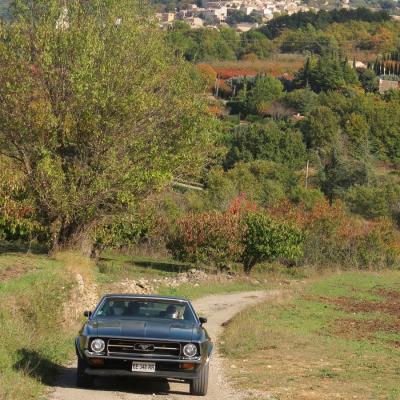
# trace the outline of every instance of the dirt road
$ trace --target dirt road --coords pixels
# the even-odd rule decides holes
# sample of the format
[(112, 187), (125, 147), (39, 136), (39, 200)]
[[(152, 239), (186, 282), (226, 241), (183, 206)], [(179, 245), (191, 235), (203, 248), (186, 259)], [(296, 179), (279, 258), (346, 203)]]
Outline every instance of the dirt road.
[[(189, 385), (181, 383), (144, 380), (124, 380), (113, 378), (102, 380), (96, 380), (94, 389), (87, 390), (75, 388), (75, 364), (64, 369), (54, 392), (49, 396), (50, 400), (144, 400), (153, 398), (173, 400), (188, 399), (200, 399), (188, 394)], [(262, 291), (237, 293), (224, 295), (216, 295), (205, 297), (193, 303), (197, 313), (208, 317), (207, 329), (216, 346), (211, 362), (209, 386), (208, 395), (204, 398), (209, 400), (240, 399), (240, 394), (235, 392), (226, 381), (223, 374), (222, 361), (218, 352), (217, 338), (220, 333), (222, 324), (230, 319), (241, 310), (265, 298), (277, 296), (279, 291), (272, 290), (267, 292)]]

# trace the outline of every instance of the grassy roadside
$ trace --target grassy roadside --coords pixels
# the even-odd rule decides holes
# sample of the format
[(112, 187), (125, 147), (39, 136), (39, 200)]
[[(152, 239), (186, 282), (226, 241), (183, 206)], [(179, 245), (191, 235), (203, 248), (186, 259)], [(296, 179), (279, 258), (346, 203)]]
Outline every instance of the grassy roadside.
[[(210, 274), (207, 281), (201, 282), (195, 285), (183, 283), (177, 287), (169, 287), (161, 282), (156, 288), (156, 292), (162, 295), (169, 295), (186, 297), (192, 300), (212, 294), (232, 293), (237, 292), (255, 290), (264, 290), (273, 288), (280, 284), (282, 280), (289, 284), (291, 280), (303, 279), (306, 276), (295, 269), (290, 269), (278, 265), (274, 266), (260, 266), (256, 268), (250, 277), (239, 274), (233, 278), (228, 278), (226, 274)], [(171, 259), (157, 260), (151, 258), (126, 256), (113, 254), (105, 256), (99, 261), (97, 270), (96, 279), (103, 291), (107, 291), (111, 284), (120, 282), (126, 279), (144, 279), (151, 282), (154, 279), (173, 278), (186, 271), (194, 267), (194, 265), (187, 263), (181, 263)]]
[(71, 355), (71, 333), (62, 328), (62, 308), (64, 303), (68, 298), (72, 283), (71, 277), (65, 270), (63, 262), (45, 256), (13, 254), (0, 255), (0, 400), (22, 400), (38, 398), (44, 390), (44, 384), (49, 383), (56, 371), (56, 366), (65, 361)]
[[(84, 309), (83, 300), (80, 296), (72, 296), (76, 291), (76, 274), (80, 274), (86, 283), (97, 283), (98, 294), (93, 294), (94, 300), (103, 294), (109, 283), (117, 283), (125, 279), (149, 279), (175, 276), (194, 266), (179, 263), (169, 260), (157, 260), (139, 257), (117, 256), (113, 255), (102, 261), (95, 267), (90, 261), (72, 253), (62, 253), (53, 258), (43, 255), (27, 255), (20, 253), (2, 253), (0, 257), (0, 400), (20, 400), (41, 398), (47, 386), (51, 385), (59, 366), (64, 364), (73, 354), (73, 338), (76, 334), (78, 321), (74, 320), (74, 316), (64, 313), (64, 307), (67, 302), (75, 309)], [(157, 289), (160, 294), (182, 296), (193, 299), (212, 294), (265, 289), (276, 285), (287, 273), (278, 269), (273, 271), (256, 271), (252, 278), (238, 277), (231, 279), (216, 276), (195, 286), (191, 284), (183, 284), (175, 288), (161, 286)]]
[(273, 398), (278, 399), (400, 399), (400, 314), (400, 272), (386, 272), (378, 274), (366, 272), (348, 272), (319, 279), (298, 292), (295, 297), (275, 304), (265, 303), (239, 314), (226, 329), (222, 348), (224, 353), (229, 359), (230, 373), (239, 388), (249, 389), (251, 399)]

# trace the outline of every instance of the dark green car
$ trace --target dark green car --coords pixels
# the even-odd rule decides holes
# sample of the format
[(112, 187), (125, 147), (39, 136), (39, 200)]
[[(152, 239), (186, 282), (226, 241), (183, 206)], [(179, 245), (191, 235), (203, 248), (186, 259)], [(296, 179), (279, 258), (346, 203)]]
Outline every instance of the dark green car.
[(203, 395), (207, 394), (209, 367), (209, 362), (213, 346), (209, 336), (203, 325), (207, 319), (198, 317), (189, 301), (182, 298), (145, 295), (122, 295), (115, 294), (103, 296), (93, 313), (87, 310), (84, 314), (88, 319), (76, 339), (76, 351), (78, 359), (77, 378), (77, 386), (86, 387), (93, 385), (94, 377), (127, 376), (179, 379), (190, 384), (190, 394), (195, 395)]

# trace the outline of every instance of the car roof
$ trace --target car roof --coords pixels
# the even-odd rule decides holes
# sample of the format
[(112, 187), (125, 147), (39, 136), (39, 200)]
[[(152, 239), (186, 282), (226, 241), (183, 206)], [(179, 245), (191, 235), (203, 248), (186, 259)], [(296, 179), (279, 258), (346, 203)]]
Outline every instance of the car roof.
[(112, 297), (121, 298), (131, 299), (133, 298), (137, 299), (158, 300), (166, 300), (184, 302), (189, 302), (189, 300), (183, 297), (168, 296), (144, 294), (125, 294), (127, 293), (121, 294), (116, 293), (114, 294), (107, 294), (102, 297), (102, 299), (109, 298), (114, 298)]

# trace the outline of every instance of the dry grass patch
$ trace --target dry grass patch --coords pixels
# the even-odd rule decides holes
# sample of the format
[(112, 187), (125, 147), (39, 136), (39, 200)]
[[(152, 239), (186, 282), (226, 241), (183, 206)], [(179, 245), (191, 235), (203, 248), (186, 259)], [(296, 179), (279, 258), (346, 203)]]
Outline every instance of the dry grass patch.
[(298, 54), (275, 54), (266, 59), (251, 61), (242, 60), (234, 61), (225, 61), (215, 62), (211, 65), (214, 67), (255, 71), (258, 73), (266, 73), (275, 76), (280, 76), (286, 73), (292, 74), (298, 71), (303, 65), (305, 60), (305, 56)]
[(82, 276), (84, 280), (89, 282), (93, 282), (95, 278), (96, 269), (96, 265), (93, 260), (78, 253), (75, 253), (71, 251), (63, 251), (55, 254), (53, 258), (58, 261), (62, 262), (67, 270), (72, 274), (78, 274)]
[(45, 257), (36, 256), (29, 254), (5, 254), (0, 257), (0, 282), (4, 283), (10, 280), (15, 279), (29, 272), (33, 272), (39, 268), (45, 261)]

